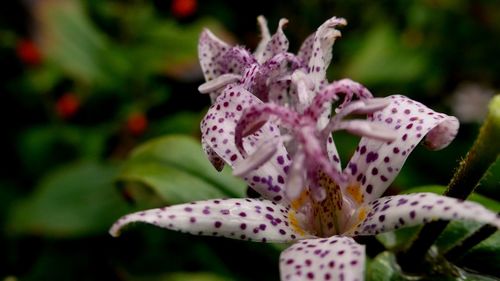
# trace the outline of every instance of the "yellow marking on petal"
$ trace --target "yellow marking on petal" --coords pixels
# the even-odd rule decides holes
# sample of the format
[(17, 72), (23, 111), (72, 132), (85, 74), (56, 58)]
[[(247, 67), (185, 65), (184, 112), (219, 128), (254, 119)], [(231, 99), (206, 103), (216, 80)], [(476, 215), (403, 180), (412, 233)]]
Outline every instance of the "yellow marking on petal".
[(289, 222), (292, 228), (295, 232), (301, 236), (304, 236), (305, 234), (305, 233), (304, 229), (300, 226), (296, 216), (296, 212), (293, 210), (291, 210), (288, 215)]
[(346, 189), (347, 192), (350, 196), (356, 203), (361, 204), (364, 200), (364, 196), (362, 192), (361, 191), (360, 185), (357, 183), (356, 183), (348, 186)]
[(367, 214), (366, 208), (364, 207), (363, 207), (359, 209), (358, 218), (358, 220), (357, 225), (358, 225), (366, 218)]
[(296, 211), (298, 211), (309, 199), (309, 191), (306, 189), (305, 189), (301, 192), (300, 196), (295, 199), (291, 202), (291, 207)]
[(350, 234), (352, 235), (355, 229), (357, 229), (366, 218), (367, 216), (367, 211), (366, 207), (360, 207), (357, 212), (357, 218), (356, 222), (352, 224), (352, 225), (348, 230), (343, 233), (345, 234)]

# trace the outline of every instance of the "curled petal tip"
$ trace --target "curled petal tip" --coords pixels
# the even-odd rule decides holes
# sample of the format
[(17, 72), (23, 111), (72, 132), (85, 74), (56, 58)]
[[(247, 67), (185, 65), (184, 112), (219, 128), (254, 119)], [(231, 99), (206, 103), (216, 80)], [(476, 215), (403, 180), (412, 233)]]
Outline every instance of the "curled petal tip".
[(112, 237), (116, 238), (120, 236), (121, 234), (121, 230), (124, 225), (124, 223), (122, 223), (126, 218), (128, 216), (123, 216), (125, 217), (122, 217), (112, 225), (108, 232)]
[(285, 18), (281, 18), (278, 25), (279, 26), (278, 29), (282, 29), (284, 27), (288, 24), (289, 20)]
[(347, 24), (347, 20), (343, 18), (339, 18), (337, 19), (338, 21), (338, 25), (346, 26)]
[(328, 27), (345, 26), (347, 25), (347, 23), (346, 19), (337, 17), (333, 17), (326, 21)]
[(458, 132), (459, 126), (459, 122), (457, 118), (452, 116), (447, 116), (446, 120), (441, 123), (431, 130), (427, 135), (423, 143), (428, 149), (433, 150), (439, 150), (444, 148), (448, 146), (455, 137)]

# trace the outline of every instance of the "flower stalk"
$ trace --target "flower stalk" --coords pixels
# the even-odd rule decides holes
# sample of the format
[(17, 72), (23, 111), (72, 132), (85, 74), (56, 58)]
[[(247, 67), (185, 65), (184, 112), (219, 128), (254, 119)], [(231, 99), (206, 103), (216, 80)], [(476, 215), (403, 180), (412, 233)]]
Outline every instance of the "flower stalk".
[(497, 228), (489, 225), (484, 225), (470, 236), (466, 238), (457, 245), (456, 245), (451, 249), (444, 254), (446, 259), (452, 262), (458, 261), (466, 252), (481, 242), (487, 239), (497, 231)]

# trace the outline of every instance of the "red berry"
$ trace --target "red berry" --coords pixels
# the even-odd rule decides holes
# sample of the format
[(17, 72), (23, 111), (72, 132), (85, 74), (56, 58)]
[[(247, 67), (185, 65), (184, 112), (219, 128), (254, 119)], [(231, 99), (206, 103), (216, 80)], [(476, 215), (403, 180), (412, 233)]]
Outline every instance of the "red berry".
[(142, 113), (133, 113), (128, 117), (126, 125), (128, 130), (131, 134), (135, 136), (139, 136), (143, 134), (147, 128), (148, 125), (148, 121), (146, 116)]
[(193, 14), (196, 11), (197, 7), (197, 0), (173, 0), (171, 8), (174, 15), (175, 16), (180, 18), (189, 16)]
[(39, 51), (37, 46), (30, 40), (24, 39), (17, 41), (16, 52), (18, 56), (25, 64), (32, 65), (38, 65), (41, 61), (41, 55)]
[(68, 119), (75, 115), (78, 110), (80, 106), (80, 101), (78, 97), (74, 94), (72, 93), (66, 93), (58, 99), (56, 103), (56, 111), (59, 116), (64, 119)]

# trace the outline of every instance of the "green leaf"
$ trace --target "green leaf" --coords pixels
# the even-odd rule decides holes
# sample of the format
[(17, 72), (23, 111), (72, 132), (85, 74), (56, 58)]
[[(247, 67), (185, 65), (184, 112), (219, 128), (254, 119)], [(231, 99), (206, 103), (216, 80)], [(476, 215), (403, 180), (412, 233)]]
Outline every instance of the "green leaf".
[(36, 26), (41, 45), (41, 49), (44, 55), (52, 62), (56, 64), (75, 79), (87, 83), (91, 83), (104, 80), (106, 76), (102, 69), (107, 59), (103, 55), (107, 45), (106, 39), (91, 22), (84, 9), (79, 1), (71, 0), (67, 0), (62, 3), (59, 1), (43, 1), (35, 3), (35, 15), (38, 21)]
[(29, 197), (16, 203), (8, 217), (7, 230), (14, 233), (39, 235), (53, 237), (77, 237), (105, 233), (114, 220), (124, 214), (131, 211), (121, 198), (114, 188), (112, 183), (117, 171), (116, 166), (88, 162), (70, 165), (49, 174), (42, 180)]
[(199, 134), (199, 127), (201, 120), (203, 116), (199, 113), (190, 112), (186, 111), (181, 111), (183, 112), (178, 112), (164, 119), (156, 121), (155, 123), (151, 124), (151, 126), (148, 130), (151, 135), (181, 134), (188, 135), (195, 135)]
[(152, 22), (145, 26), (140, 32), (138, 39), (142, 42), (147, 42), (147, 44), (143, 44), (132, 50), (136, 58), (141, 58), (145, 59), (142, 63), (153, 69), (174, 77), (174, 78), (192, 80), (194, 75), (200, 75), (199, 68), (197, 44), (199, 36), (204, 28), (208, 28), (217, 35), (227, 37), (227, 32), (218, 22), (208, 18), (203, 18), (189, 25), (181, 25), (174, 21), (170, 20), (161, 20)]
[(493, 275), (500, 278), (500, 274), (498, 271), (498, 267), (500, 264), (500, 232), (497, 232), (473, 248), (462, 257), (458, 264), (465, 267), (481, 272)]
[(394, 27), (386, 23), (373, 27), (362, 45), (363, 47), (355, 53), (355, 57), (350, 62), (346, 69), (345, 76), (350, 77), (357, 81), (362, 81), (367, 84), (396, 83), (410, 83), (422, 75), (425, 70), (428, 63), (426, 58), (421, 52), (417, 52), (416, 49), (409, 48), (402, 43)]
[(64, 125), (62, 126), (45, 126), (33, 127), (27, 130), (20, 135), (18, 141), (18, 152), (24, 165), (25, 170), (32, 175), (39, 175), (49, 170), (55, 166), (78, 158), (92, 161), (100, 158), (104, 150), (106, 139), (109, 135), (109, 131), (104, 128), (82, 128)]
[(492, 281), (496, 279), (487, 276), (469, 272), (453, 266), (444, 260), (436, 260), (436, 262), (432, 264), (433, 267), (427, 270), (425, 275), (414, 275), (403, 272), (397, 263), (394, 253), (386, 251), (376, 256), (371, 263), (367, 265), (366, 280), (370, 281), (407, 280), (417, 280), (440, 281), (457, 281), (461, 280), (474, 281)]
[[(119, 176), (119, 182), (129, 186), (132, 182), (148, 187), (163, 203), (173, 204), (196, 200), (225, 197), (243, 197), (246, 189), (245, 183), (231, 175), (230, 171), (226, 169), (219, 173), (214, 169), (206, 158), (200, 144), (196, 141), (189, 137), (180, 135), (172, 135), (151, 140), (136, 148), (131, 154)], [(136, 189), (137, 185), (132, 185), (132, 190)], [(132, 191), (135, 196), (137, 192)]]
[(395, 257), (392, 253), (388, 252), (383, 252), (378, 255), (373, 259), (371, 263), (368, 264), (366, 275), (366, 280), (377, 281), (382, 281), (393, 280), (398, 273), (398, 266)]

